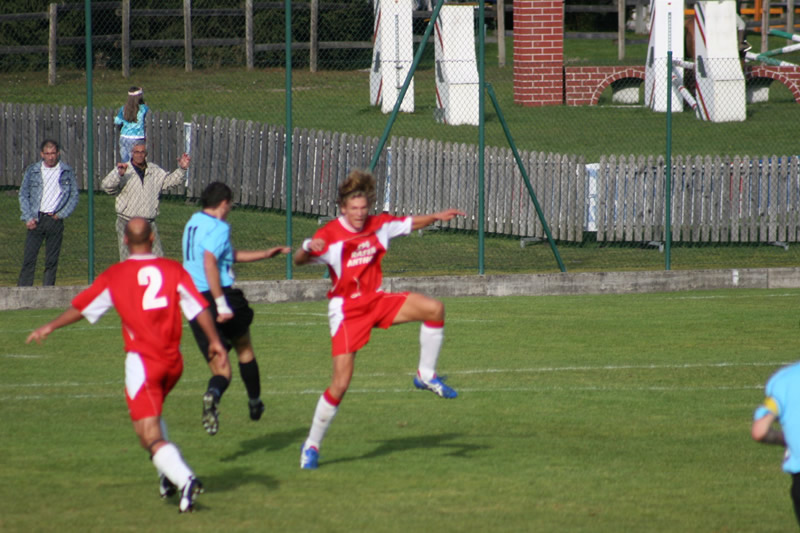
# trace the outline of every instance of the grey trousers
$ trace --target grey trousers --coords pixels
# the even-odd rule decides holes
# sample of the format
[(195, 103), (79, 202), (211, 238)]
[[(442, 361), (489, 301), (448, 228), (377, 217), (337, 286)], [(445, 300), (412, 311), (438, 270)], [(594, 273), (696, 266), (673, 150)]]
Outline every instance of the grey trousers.
[(64, 224), (63, 219), (56, 219), (49, 215), (41, 213), (36, 228), (27, 231), (23, 255), (23, 262), (18, 281), (18, 286), (33, 286), (35, 270), (38, 255), (43, 241), (45, 242), (45, 264), (43, 285), (55, 285), (58, 263), (63, 236)]
[[(118, 215), (116, 223), (116, 230), (118, 238), (120, 261), (126, 260), (129, 256), (129, 251), (127, 246), (124, 241), (124, 231), (129, 219), (127, 219)], [(162, 257), (164, 255), (156, 223), (153, 219), (150, 223), (154, 236), (153, 248), (152, 250), (155, 256)]]

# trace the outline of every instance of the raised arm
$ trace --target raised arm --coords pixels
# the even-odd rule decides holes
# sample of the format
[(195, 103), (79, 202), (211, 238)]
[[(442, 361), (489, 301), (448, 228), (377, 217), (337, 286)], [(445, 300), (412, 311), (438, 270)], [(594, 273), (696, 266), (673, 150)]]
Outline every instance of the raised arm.
[(441, 221), (446, 222), (458, 216), (465, 216), (467, 214), (457, 209), (452, 208), (447, 210), (435, 213), (424, 215), (412, 216), (412, 230), (418, 230), (430, 225), (436, 221)]
[(162, 186), (162, 191), (184, 183), (187, 171), (190, 164), (191, 158), (187, 153), (183, 153), (178, 160), (178, 168), (165, 176)]
[(271, 258), (282, 253), (287, 254), (291, 253), (291, 248), (287, 246), (279, 246), (263, 250), (235, 250), (234, 255), (234, 261), (244, 263), (249, 262), (253, 262), (265, 259)]
[(124, 176), (130, 166), (126, 163), (118, 163), (116, 168), (109, 172), (102, 181), (101, 184), (102, 189), (109, 195), (117, 195), (128, 181)]

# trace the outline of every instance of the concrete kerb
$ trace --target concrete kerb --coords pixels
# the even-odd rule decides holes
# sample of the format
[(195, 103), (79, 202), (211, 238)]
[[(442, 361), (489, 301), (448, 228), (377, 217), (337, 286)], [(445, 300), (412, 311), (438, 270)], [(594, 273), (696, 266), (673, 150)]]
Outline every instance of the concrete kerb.
[[(800, 268), (775, 268), (771, 269), (741, 269), (719, 270), (610, 272), (497, 275), (478, 276), (385, 278), (384, 289), (391, 292), (413, 291), (439, 298), (481, 296), (600, 294), (614, 294), (722, 289), (733, 288), (751, 289), (760, 288), (800, 288)], [(248, 281), (237, 284), (252, 303), (274, 303), (324, 300), (331, 281), (324, 279), (313, 280)], [(0, 310), (63, 308), (68, 307), (72, 298), (86, 286), (57, 286), (53, 287), (0, 287)]]

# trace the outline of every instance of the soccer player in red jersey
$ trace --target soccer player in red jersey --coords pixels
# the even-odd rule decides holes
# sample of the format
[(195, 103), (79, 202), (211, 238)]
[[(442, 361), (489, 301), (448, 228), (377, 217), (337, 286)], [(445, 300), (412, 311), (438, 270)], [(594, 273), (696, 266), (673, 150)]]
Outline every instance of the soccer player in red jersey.
[(186, 463), (177, 447), (167, 440), (166, 426), (161, 417), (163, 402), (182, 374), (184, 361), (179, 350), (182, 331), (181, 311), (190, 320), (196, 317), (210, 340), (210, 352), (227, 365), (227, 353), (219, 338), (206, 300), (197, 290), (189, 275), (178, 262), (152, 255), (152, 245), (154, 237), (150, 224), (144, 218), (134, 218), (126, 225), (124, 238), (131, 254), (129, 259), (111, 266), (88, 287), (72, 300), (72, 306), (55, 319), (32, 332), (26, 342), (44, 340), (52, 331), (76, 322), (85, 317), (91, 323), (95, 323), (109, 308), (114, 307), (120, 316), (126, 353), (125, 382), (126, 398), (134, 429), (143, 448), (148, 451), (160, 477), (160, 490), (162, 499), (172, 495), (180, 488), (179, 512), (192, 511), (195, 496), (203, 490), (200, 482)]
[(381, 262), (392, 238), (408, 234), (438, 221), (448, 221), (464, 213), (455, 209), (424, 215), (398, 217), (387, 214), (369, 215), (369, 208), (375, 204), (375, 180), (371, 174), (357, 170), (351, 172), (339, 188), (338, 195), (341, 216), (322, 227), (294, 255), (294, 264), (323, 263), (328, 265), (332, 286), (328, 293), (329, 303), (329, 322), (332, 341), (333, 371), (331, 383), (318, 400), (309, 434), (301, 451), (300, 468), (317, 469), (321, 442), (351, 381), (356, 352), (368, 343), (373, 327), (386, 329), (395, 324), (418, 321), (423, 322), (420, 333), (420, 361), (414, 384), (417, 388), (431, 391), (444, 398), (455, 398), (457, 393), (436, 376), (436, 366), (443, 339), (444, 305), (438, 300), (414, 292), (386, 293), (381, 290), (382, 277)]

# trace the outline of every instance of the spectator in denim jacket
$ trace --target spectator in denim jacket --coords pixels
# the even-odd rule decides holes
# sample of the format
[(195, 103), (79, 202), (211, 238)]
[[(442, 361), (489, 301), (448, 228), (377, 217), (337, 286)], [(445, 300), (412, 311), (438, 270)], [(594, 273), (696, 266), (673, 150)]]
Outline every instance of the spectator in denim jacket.
[(47, 139), (42, 142), (40, 148), (42, 160), (29, 166), (25, 171), (19, 194), (22, 221), (26, 224), (27, 232), (23, 256), (23, 263), (18, 282), (18, 286), (32, 286), (38, 254), (43, 241), (45, 242), (45, 265), (43, 285), (54, 285), (62, 241), (64, 226), (63, 220), (73, 212), (78, 203), (78, 187), (74, 171), (68, 164), (59, 161), (60, 155), (59, 145), (55, 140)]

